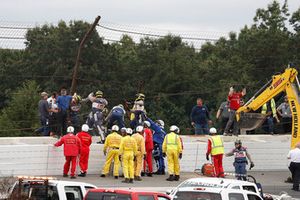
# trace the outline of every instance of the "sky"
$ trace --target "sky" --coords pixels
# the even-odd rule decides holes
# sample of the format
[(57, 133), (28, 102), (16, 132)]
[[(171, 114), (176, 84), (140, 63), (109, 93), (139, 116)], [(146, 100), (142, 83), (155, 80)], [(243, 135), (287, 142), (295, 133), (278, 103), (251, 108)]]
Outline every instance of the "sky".
[[(105, 0), (107, 1), (99, 0), (1, 0), (0, 13), (1, 13), (0, 22), (4, 22), (37, 23), (56, 23), (60, 20), (68, 21), (73, 20), (83, 20), (92, 23), (98, 14), (101, 16), (100, 24), (109, 25), (114, 24), (114, 27), (118, 27), (127, 26), (128, 29), (133, 29), (140, 26), (139, 30), (143, 29), (146, 31), (155, 31), (164, 30), (182, 32), (188, 32), (192, 37), (195, 32), (203, 31), (212, 34), (216, 33), (225, 34), (231, 31), (238, 32), (246, 25), (251, 25), (257, 8), (267, 8), (267, 6), (273, 0)], [(289, 0), (288, 5), (291, 12), (297, 10), (300, 6), (300, 0)], [(285, 0), (278, 0), (282, 5)]]

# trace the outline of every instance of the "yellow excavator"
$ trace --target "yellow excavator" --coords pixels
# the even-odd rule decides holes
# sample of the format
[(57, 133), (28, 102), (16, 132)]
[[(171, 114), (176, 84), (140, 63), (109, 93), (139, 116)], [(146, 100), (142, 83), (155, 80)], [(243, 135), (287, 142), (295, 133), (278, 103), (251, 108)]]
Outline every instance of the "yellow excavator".
[(240, 128), (242, 133), (248, 130), (252, 130), (262, 125), (267, 116), (260, 113), (255, 113), (258, 109), (268, 102), (274, 97), (280, 93), (285, 92), (288, 99), (290, 108), (291, 108), (292, 118), (291, 146), (292, 150), (295, 146), (300, 140), (300, 129), (299, 125), (300, 121), (300, 111), (299, 92), (300, 90), (299, 81), (297, 77), (298, 71), (294, 68), (286, 68), (283, 74), (276, 75), (272, 76), (272, 79), (256, 92), (253, 97), (236, 111), (236, 117)]

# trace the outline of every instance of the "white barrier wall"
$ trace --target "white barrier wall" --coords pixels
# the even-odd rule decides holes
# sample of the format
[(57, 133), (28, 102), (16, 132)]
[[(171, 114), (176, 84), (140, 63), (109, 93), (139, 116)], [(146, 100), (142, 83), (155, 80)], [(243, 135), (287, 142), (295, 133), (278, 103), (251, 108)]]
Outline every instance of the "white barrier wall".
[[(63, 147), (54, 147), (53, 144), (56, 140), (51, 138), (50, 141), (44, 141), (40, 139), (34, 142), (30, 141), (24, 141), (24, 137), (22, 141), (17, 138), (17, 142), (4, 142), (8, 145), (3, 145), (3, 141), (0, 141), (0, 176), (33, 175), (62, 175), (62, 171), (64, 162)], [(245, 136), (241, 137), (243, 141), (249, 141), (242, 144), (247, 146), (255, 164), (254, 171), (286, 170), (288, 162), (286, 156), (289, 150), (289, 144), (290, 144), (288, 136), (271, 136), (269, 137), (250, 139)], [(206, 145), (207, 138), (203, 137), (199, 138), (193, 137), (183, 137), (184, 145), (183, 158), (181, 161), (181, 171), (188, 172), (192, 172), (196, 168), (200, 168), (206, 161)], [(92, 143), (91, 148), (88, 174), (100, 174), (105, 161), (105, 158), (103, 154), (103, 145)], [(225, 171), (233, 171), (234, 169), (232, 165), (234, 159), (233, 157), (223, 158)], [(233, 142), (235, 138), (228, 137), (224, 139), (225, 152), (229, 152), (233, 147)]]

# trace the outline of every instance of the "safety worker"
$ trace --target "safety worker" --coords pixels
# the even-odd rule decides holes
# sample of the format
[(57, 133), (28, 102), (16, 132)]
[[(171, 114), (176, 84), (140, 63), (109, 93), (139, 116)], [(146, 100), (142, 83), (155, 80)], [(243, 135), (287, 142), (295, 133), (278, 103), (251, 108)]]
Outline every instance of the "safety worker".
[(144, 161), (144, 167), (142, 175), (142, 177), (144, 173), (145, 175), (146, 169), (147, 166), (148, 168), (147, 176), (152, 177), (153, 169), (152, 157), (152, 153), (154, 148), (153, 141), (153, 134), (151, 129), (150, 128), (151, 125), (149, 121), (144, 121), (144, 128), (143, 132), (145, 141), (146, 159)]
[(112, 160), (114, 163), (114, 172), (113, 170), (114, 178), (117, 179), (118, 179), (119, 175), (119, 168), (120, 164), (119, 157), (119, 150), (122, 137), (122, 136), (118, 134), (119, 128), (117, 125), (113, 125), (111, 134), (108, 135), (105, 141), (103, 149), (103, 152), (106, 157), (106, 161), (102, 171), (101, 177), (105, 177), (109, 172), (110, 167)]
[(122, 137), (126, 136), (126, 129), (127, 131), (126, 127), (124, 127), (120, 129), (120, 133)]
[(166, 133), (164, 130), (164, 121), (162, 120), (158, 120), (155, 122), (153, 121), (149, 118), (148, 117), (146, 121), (149, 121), (151, 125), (150, 127), (153, 131), (153, 138), (154, 146), (156, 146), (157, 147), (159, 151), (158, 164), (158, 169), (156, 173), (155, 171), (155, 174), (160, 175), (165, 175), (165, 166), (163, 154), (162, 150), (162, 146)]
[(103, 126), (104, 116), (106, 109), (107, 104), (108, 106), (108, 101), (104, 98), (103, 97), (103, 93), (102, 91), (98, 91), (94, 94), (95, 93), (91, 93), (89, 94), (87, 99), (91, 101), (92, 103), (92, 110), (89, 115), (87, 120), (87, 124), (91, 127), (96, 129), (101, 141), (97, 143), (104, 143), (105, 137), (105, 132), (104, 134), (105, 127)]
[(226, 157), (233, 156), (235, 157), (234, 163), (236, 178), (239, 180), (246, 180), (246, 175), (247, 173), (246, 166), (248, 163), (248, 159), (250, 162), (250, 169), (254, 167), (254, 164), (249, 153), (248, 152), (246, 147), (242, 146), (242, 144), (241, 140), (237, 139), (234, 144), (235, 144), (235, 148), (228, 153), (225, 154)]
[(211, 135), (211, 136), (208, 140), (207, 150), (206, 155), (206, 159), (209, 160), (209, 155), (211, 155), (211, 156), (215, 171), (215, 176), (218, 177), (224, 177), (223, 163), (223, 159), (224, 149), (223, 141), (220, 135), (217, 135), (217, 131), (216, 128), (212, 127), (209, 131)]
[(73, 94), (72, 99), (70, 105), (70, 109), (68, 113), (68, 120), (71, 125), (75, 128), (75, 132), (79, 132), (80, 130), (80, 118), (79, 114), (81, 107), (81, 96), (74, 93), (74, 96)]
[(67, 129), (67, 134), (64, 136), (57, 142), (53, 145), (56, 147), (63, 145), (64, 145), (64, 154), (66, 161), (64, 165), (63, 176), (64, 177), (68, 177), (69, 170), (70, 168), (70, 164), (72, 164), (71, 169), (71, 179), (75, 179), (76, 178), (75, 174), (76, 168), (76, 164), (77, 158), (81, 151), (81, 143), (80, 139), (76, 136), (74, 134), (74, 127), (70, 126)]
[(134, 173), (134, 163), (135, 157), (137, 153), (137, 144), (134, 138), (131, 137), (131, 136), (133, 132), (131, 128), (127, 128), (126, 131), (126, 135), (122, 138), (119, 151), (119, 160), (122, 160), (123, 170), (125, 180), (121, 182), (128, 183), (133, 183)]
[(145, 119), (146, 109), (145, 111), (144, 103), (145, 99), (145, 95), (141, 93), (137, 93), (139, 94), (136, 94), (136, 98), (134, 102), (133, 108), (131, 110), (130, 121), (130, 125), (132, 129), (135, 129), (137, 125), (142, 123)]
[(81, 171), (80, 171), (81, 173), (77, 176), (85, 177), (87, 172), (88, 166), (89, 154), (90, 150), (90, 146), (92, 142), (92, 138), (90, 134), (88, 133), (89, 129), (89, 127), (87, 124), (83, 124), (81, 128), (82, 131), (78, 133), (77, 132), (77, 137), (80, 139), (81, 143), (81, 148), (79, 160), (79, 164)]
[(170, 181), (178, 181), (180, 177), (180, 166), (179, 161), (182, 157), (182, 146), (180, 138), (178, 135), (179, 133), (179, 129), (177, 126), (173, 125), (170, 128), (170, 133), (165, 136), (162, 147), (163, 147), (163, 157), (167, 156), (168, 168), (169, 177), (165, 180)]
[(125, 109), (124, 111), (124, 106), (121, 104), (118, 105), (113, 107), (106, 118), (105, 121), (109, 121), (108, 122), (107, 128), (110, 129), (116, 121), (119, 128), (121, 128), (125, 127), (124, 117), (126, 113)]
[(143, 164), (143, 160), (144, 160), (146, 156), (145, 145), (145, 141), (143, 135), (142, 137), (143, 131), (143, 126), (137, 126), (136, 129), (136, 133), (132, 135), (132, 138), (134, 138), (136, 142), (137, 146), (137, 149), (136, 158), (134, 162), (134, 180), (139, 181), (141, 181), (141, 172)]
[(262, 128), (270, 134), (274, 134), (274, 120), (275, 118), (278, 123), (279, 121), (279, 119), (277, 115), (276, 104), (274, 98), (271, 99), (271, 100), (263, 105), (261, 109), (261, 114), (266, 115), (266, 120)]

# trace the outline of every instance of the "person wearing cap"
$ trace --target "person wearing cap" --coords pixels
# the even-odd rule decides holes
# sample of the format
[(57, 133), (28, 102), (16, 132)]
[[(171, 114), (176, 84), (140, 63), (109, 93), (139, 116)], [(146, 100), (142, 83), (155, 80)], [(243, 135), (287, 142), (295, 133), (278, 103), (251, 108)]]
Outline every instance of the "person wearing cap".
[(143, 171), (142, 176), (144, 175), (146, 171), (146, 167), (148, 167), (148, 171), (147, 176), (151, 177), (153, 172), (152, 154), (154, 148), (153, 139), (153, 134), (151, 129), (150, 128), (151, 125), (149, 121), (144, 121), (144, 128), (143, 133), (145, 141), (146, 158), (144, 161), (144, 167)]
[(48, 125), (49, 121), (49, 113), (53, 111), (50, 107), (47, 100), (48, 98), (48, 94), (46, 92), (42, 92), (41, 95), (41, 99), (38, 103), (39, 119), (40, 119), (41, 127), (36, 130), (35, 132), (42, 133), (43, 136), (49, 136), (49, 129)]
[(75, 135), (74, 134), (74, 127), (70, 126), (67, 129), (67, 134), (60, 139), (60, 140), (53, 145), (56, 147), (60, 147), (58, 146), (64, 145), (64, 155), (66, 160), (64, 166), (63, 173), (63, 177), (68, 177), (69, 170), (70, 168), (70, 164), (72, 165), (71, 168), (71, 179), (72, 179), (76, 178), (75, 174), (76, 168), (76, 162), (81, 150), (81, 142), (79, 138)]
[(120, 129), (121, 128), (125, 127), (124, 117), (126, 113), (122, 104), (120, 104), (118, 105), (113, 107), (108, 115), (105, 120), (105, 121), (109, 121), (108, 122), (107, 128), (110, 129), (113, 125), (116, 122)]
[(290, 150), (287, 156), (290, 162), (289, 169), (290, 170), (292, 174), (292, 178), (293, 184), (292, 190), (299, 191), (300, 172), (300, 142), (298, 142), (295, 147), (294, 149)]
[(223, 141), (220, 135), (217, 135), (217, 131), (216, 128), (211, 127), (209, 131), (211, 135), (211, 136), (208, 140), (207, 150), (206, 155), (206, 159), (209, 160), (209, 155), (211, 155), (213, 165), (214, 165), (215, 172), (215, 176), (218, 177), (224, 177), (223, 163), (223, 159), (224, 149)]
[(139, 181), (141, 181), (141, 172), (143, 163), (143, 159), (144, 161), (146, 155), (145, 146), (145, 141), (143, 135), (142, 137), (143, 131), (143, 126), (137, 126), (136, 129), (136, 133), (132, 135), (132, 138), (134, 138), (137, 144), (137, 149), (136, 158), (134, 162), (134, 180)]
[(226, 157), (233, 156), (235, 157), (234, 163), (233, 164), (235, 168), (236, 178), (239, 180), (246, 180), (246, 175), (247, 173), (246, 166), (248, 163), (248, 159), (250, 162), (250, 169), (254, 167), (254, 164), (249, 153), (248, 152), (246, 147), (242, 146), (242, 144), (241, 140), (237, 139), (234, 144), (235, 144), (235, 148), (228, 153), (225, 154)]
[(146, 110), (144, 106), (145, 96), (143, 93), (138, 93), (137, 95), (136, 93), (136, 98), (134, 102), (133, 108), (131, 110), (130, 121), (130, 125), (132, 129), (135, 129), (137, 125), (142, 123), (145, 119), (145, 116)]
[(113, 172), (115, 179), (118, 179), (119, 175), (119, 167), (120, 163), (119, 158), (119, 150), (122, 137), (122, 136), (118, 134), (119, 128), (117, 125), (113, 125), (111, 134), (108, 135), (105, 141), (103, 149), (103, 152), (106, 157), (106, 161), (102, 171), (101, 177), (105, 177), (109, 172), (110, 167), (112, 160), (114, 163), (114, 168)]
[(162, 147), (163, 149), (163, 157), (167, 156), (168, 168), (169, 178), (165, 179), (168, 181), (178, 181), (180, 177), (180, 166), (179, 161), (182, 157), (182, 146), (180, 138), (178, 135), (180, 130), (177, 126), (173, 125), (170, 128), (170, 133), (165, 136)]
[(88, 166), (89, 154), (90, 150), (90, 146), (92, 142), (92, 138), (90, 134), (88, 133), (89, 129), (89, 127), (87, 124), (83, 124), (81, 128), (82, 131), (78, 133), (77, 132), (77, 137), (80, 139), (82, 147), (80, 153), (79, 165), (81, 170), (80, 172), (82, 172), (77, 176), (85, 177), (87, 172)]
[(137, 153), (137, 144), (134, 138), (131, 137), (131, 136), (133, 132), (131, 128), (127, 128), (126, 131), (126, 135), (122, 138), (119, 151), (119, 159), (122, 160), (123, 170), (125, 180), (121, 182), (128, 183), (133, 183), (134, 173), (134, 163), (135, 157)]

